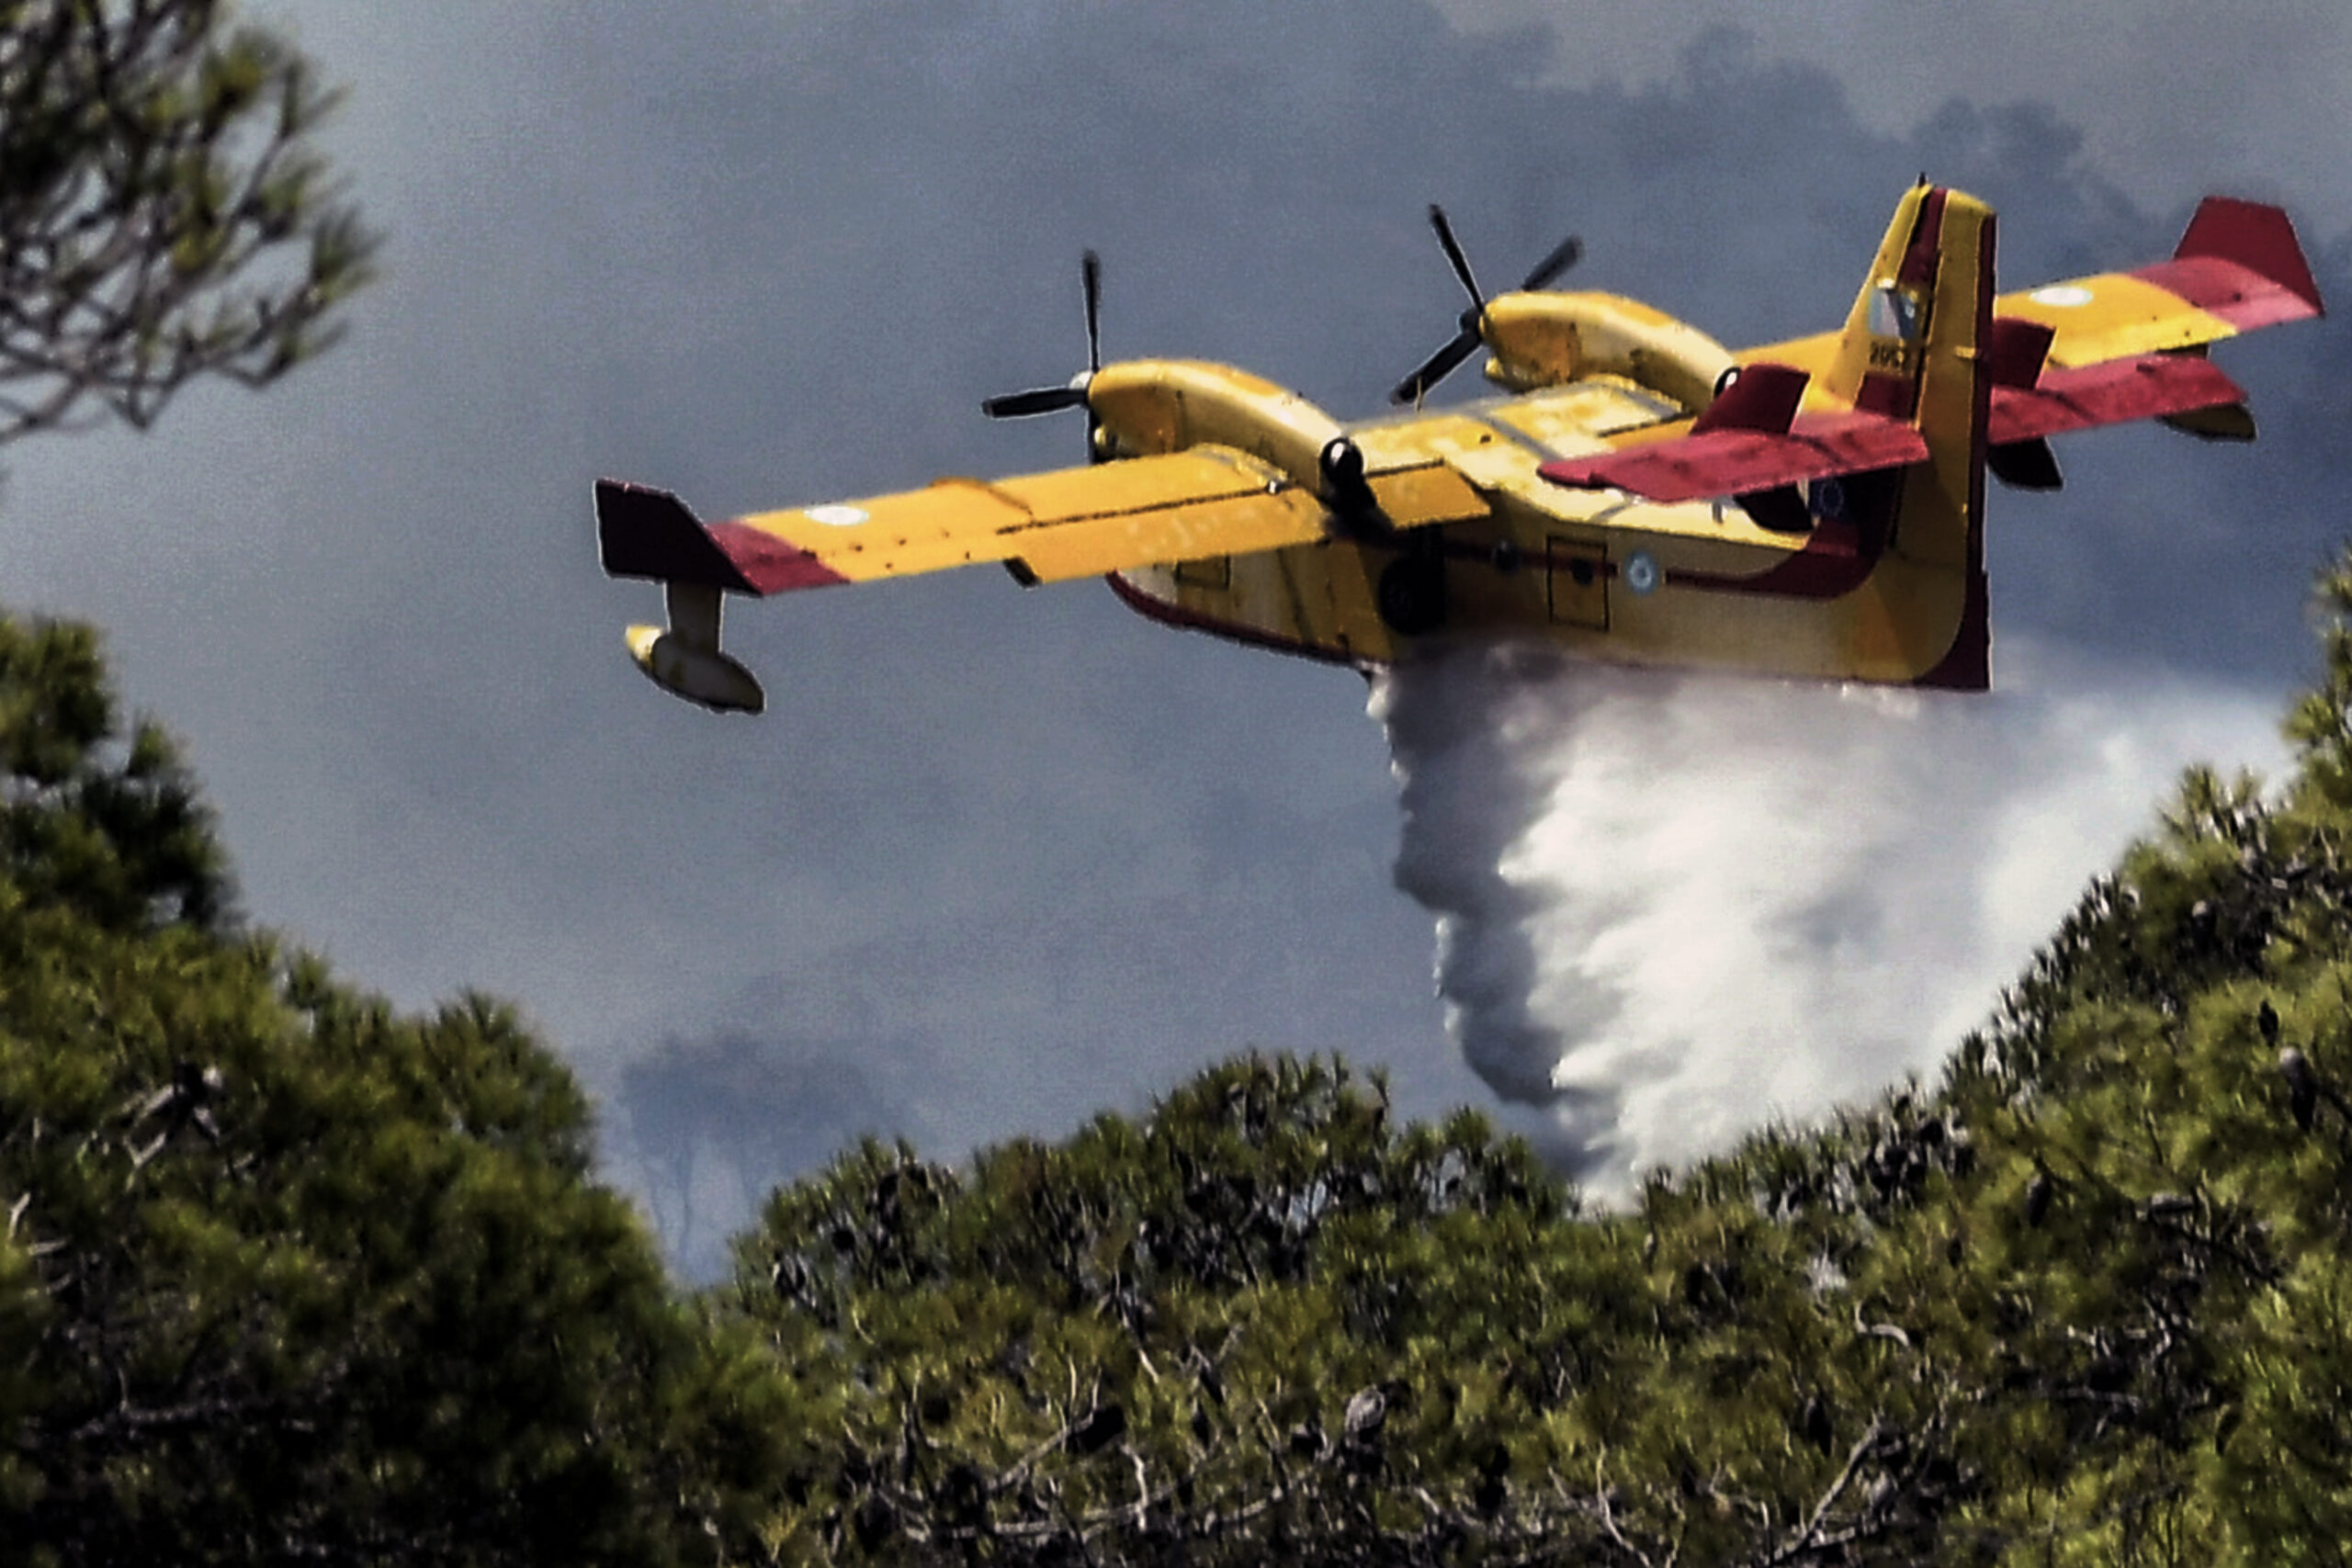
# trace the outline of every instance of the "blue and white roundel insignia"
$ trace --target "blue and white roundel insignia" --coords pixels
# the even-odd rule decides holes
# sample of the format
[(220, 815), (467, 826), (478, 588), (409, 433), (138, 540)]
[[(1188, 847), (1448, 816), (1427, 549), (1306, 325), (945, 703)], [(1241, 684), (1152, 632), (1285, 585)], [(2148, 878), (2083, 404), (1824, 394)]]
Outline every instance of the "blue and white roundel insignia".
[(803, 513), (812, 521), (830, 526), (853, 526), (868, 521), (868, 513), (862, 509), (843, 504), (812, 506), (805, 509)]
[(1621, 578), (1628, 590), (1636, 595), (1645, 595), (1655, 591), (1662, 581), (1662, 573), (1653, 557), (1645, 551), (1636, 551), (1626, 558), (1621, 570)]

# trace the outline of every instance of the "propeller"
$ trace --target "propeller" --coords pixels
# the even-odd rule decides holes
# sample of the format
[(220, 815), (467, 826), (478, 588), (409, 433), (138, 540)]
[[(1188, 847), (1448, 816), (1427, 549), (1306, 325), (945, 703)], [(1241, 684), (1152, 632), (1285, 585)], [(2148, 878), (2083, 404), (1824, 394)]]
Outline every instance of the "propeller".
[(1020, 418), (1086, 406), (1086, 389), (1093, 375), (1101, 369), (1100, 337), (1101, 265), (1098, 254), (1090, 249), (1082, 254), (1081, 272), (1088, 347), (1088, 368), (1063, 385), (1026, 390), (990, 398), (982, 402), (983, 413), (996, 419)]
[[(1391, 391), (1391, 402), (1401, 405), (1419, 402), (1431, 389), (1480, 348), (1487, 301), (1442, 207), (1432, 203), (1429, 209), (1430, 221), (1452, 267), (1470, 299), (1470, 305), (1459, 315), (1457, 333)], [(1530, 292), (1544, 288), (1579, 260), (1583, 247), (1579, 238), (1570, 235), (1530, 270), (1518, 291)]]

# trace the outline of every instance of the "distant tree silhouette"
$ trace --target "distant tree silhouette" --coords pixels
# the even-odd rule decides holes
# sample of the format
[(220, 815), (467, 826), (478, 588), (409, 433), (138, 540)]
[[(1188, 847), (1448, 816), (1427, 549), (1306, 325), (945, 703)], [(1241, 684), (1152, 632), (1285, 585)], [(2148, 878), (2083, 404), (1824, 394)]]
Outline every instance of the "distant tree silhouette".
[[(657, 1224), (672, 1259), (693, 1270), (727, 1257), (723, 1247), (704, 1247), (698, 1200), (706, 1183), (716, 1183), (734, 1205), (729, 1218), (739, 1224), (753, 1213), (775, 1184), (883, 1124), (888, 1111), (860, 1056), (872, 1055), (853, 1043), (728, 1031), (698, 1039), (673, 1039), (621, 1069), (617, 1104)], [(912, 1064), (910, 1045), (891, 1053), (902, 1070)]]

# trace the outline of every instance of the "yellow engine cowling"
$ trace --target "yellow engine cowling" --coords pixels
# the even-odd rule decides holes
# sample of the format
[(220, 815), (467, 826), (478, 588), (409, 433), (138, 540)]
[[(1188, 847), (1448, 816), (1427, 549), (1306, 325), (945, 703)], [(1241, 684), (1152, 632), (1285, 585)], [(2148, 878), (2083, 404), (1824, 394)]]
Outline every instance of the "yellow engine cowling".
[(1482, 334), (1492, 356), (1485, 374), (1511, 391), (1525, 391), (1597, 375), (1620, 377), (1669, 399), (1695, 415), (1712, 403), (1719, 378), (1736, 363), (1730, 352), (1707, 334), (1636, 299), (1599, 292), (1532, 292), (1502, 295), (1487, 303)]

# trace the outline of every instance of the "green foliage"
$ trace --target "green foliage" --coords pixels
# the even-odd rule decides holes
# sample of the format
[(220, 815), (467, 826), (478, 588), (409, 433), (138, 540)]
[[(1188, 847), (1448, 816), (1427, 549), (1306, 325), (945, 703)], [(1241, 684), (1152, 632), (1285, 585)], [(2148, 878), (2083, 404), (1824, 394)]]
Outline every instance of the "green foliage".
[[(1397, 1122), (1382, 1083), (1333, 1060), (1241, 1059), (1204, 1072), (1137, 1119), (1106, 1115), (1061, 1145), (1013, 1142), (951, 1168), (870, 1140), (771, 1198), (727, 1286), (700, 1303), (679, 1296), (625, 1204), (593, 1182), (587, 1105), (508, 1010), (478, 998), (406, 1018), (230, 920), (221, 864), (191, 784), (153, 727), (122, 725), (86, 631), (0, 622), (0, 1534), (39, 1560), (1148, 1562), (2070, 1564), (2339, 1563), (2352, 1528), (2352, 636), (2333, 635), (2326, 676), (2293, 720), (2300, 767), (2279, 790), (2192, 771), (2156, 834), (2093, 886), (1939, 1081), (1651, 1182), (1629, 1213), (1589, 1215), (1517, 1145), (1465, 1111), (1439, 1127)], [(2352, 569), (2330, 589), (2352, 615)]]
[(92, 400), (135, 426), (145, 427), (185, 383), (209, 375), (264, 385), (334, 340), (341, 304), (368, 278), (373, 240), (337, 193), (310, 138), (333, 102), (300, 53), (264, 28), (232, 26), (226, 0), (0, 0), (0, 442), (66, 424)]
[[(1319, 1555), (1341, 1539), (1436, 1552), (1468, 1528), (1532, 1540), (1528, 1523), (1487, 1524), (1509, 1455), (1501, 1410), (1525, 1412), (1543, 1381), (1580, 1377), (1577, 1339), (1636, 1266), (1621, 1247), (1545, 1252), (1539, 1238), (1602, 1240), (1569, 1224), (1569, 1201), (1521, 1144), (1498, 1142), (1467, 1111), (1442, 1128), (1392, 1125), (1385, 1089), (1332, 1062), (1248, 1059), (1212, 1069), (1168, 1098), (1143, 1124), (1107, 1115), (1057, 1148), (1023, 1142), (987, 1151), (961, 1173), (868, 1141), (817, 1179), (777, 1192), (758, 1229), (741, 1242), (731, 1309), (760, 1330), (788, 1375), (825, 1402), (842, 1438), (797, 1483), (769, 1528), (780, 1557), (810, 1551), (1044, 1556), (1085, 1551), (1202, 1559), (1255, 1554), (1274, 1540)], [(1477, 1365), (1501, 1343), (1498, 1330), (1531, 1313), (1549, 1325), (1524, 1368)]]
[(153, 723), (140, 722), (124, 734), (104, 680), (96, 635), (88, 627), (68, 623), (0, 621), (0, 862), (17, 896), (38, 905), (66, 905), (111, 930), (183, 923), (216, 930), (227, 919), (230, 896), (225, 863), (191, 781), (168, 738)]
[(1383, 1089), (1336, 1063), (1248, 1060), (1211, 1070), (1136, 1122), (1107, 1116), (1063, 1145), (1008, 1145), (956, 1171), (870, 1142), (772, 1200), (720, 1301), (823, 1418), (764, 1520), (763, 1545), (776, 1561), (1471, 1562), (2045, 1564), (2343, 1563), (2352, 1530), (2352, 564), (2330, 577), (2326, 675), (2290, 721), (2300, 767), (2280, 791), (2192, 770), (2157, 834), (2095, 885), (1932, 1091), (1913, 1086), (1814, 1131), (1784, 1130), (1646, 1188), (1634, 1213), (1592, 1217), (1473, 1116), (1436, 1128), (1392, 1125)]
[(1939, 1081), (1649, 1182), (1630, 1213), (1597, 1215), (1469, 1111), (1435, 1127), (1394, 1120), (1385, 1085), (1334, 1060), (1241, 1059), (1208, 1070), (1136, 1119), (1107, 1114), (1060, 1145), (1015, 1141), (952, 1168), (870, 1140), (770, 1198), (725, 1287), (696, 1302), (672, 1286), (628, 1204), (594, 1182), (587, 1102), (509, 1010), (478, 997), (407, 1017), (232, 919), (223, 863), (193, 784), (153, 725), (124, 724), (86, 629), (0, 620), (0, 1535), (23, 1561), (1148, 1562), (2060, 1565), (2344, 1564), (2352, 1530), (2352, 564), (2330, 578), (2326, 671), (2290, 721), (2298, 768), (2279, 789), (2192, 770), (2155, 834), (2094, 885)]
[(218, 851), (166, 742), (149, 726), (123, 739), (86, 630), (0, 623), (0, 756), (8, 857), (0, 869), (0, 1525), (12, 1562), (659, 1562), (707, 1556), (753, 1480), (767, 1483), (794, 1429), (789, 1390), (752, 1359), (742, 1333), (713, 1325), (673, 1292), (640, 1224), (622, 1198), (592, 1183), (589, 1108), (573, 1081), (505, 1009), (475, 998), (413, 1018), (333, 981), (321, 963), (222, 924)]

